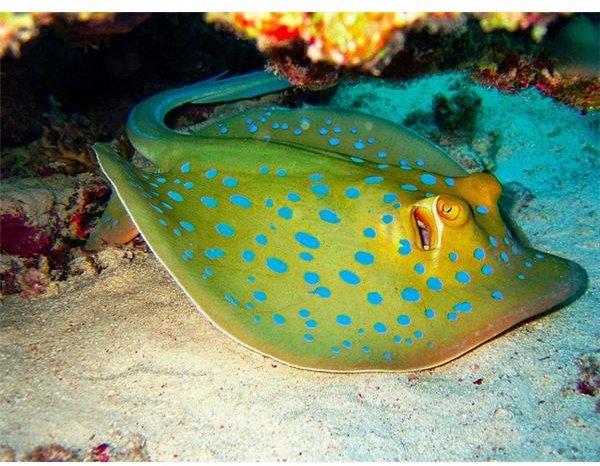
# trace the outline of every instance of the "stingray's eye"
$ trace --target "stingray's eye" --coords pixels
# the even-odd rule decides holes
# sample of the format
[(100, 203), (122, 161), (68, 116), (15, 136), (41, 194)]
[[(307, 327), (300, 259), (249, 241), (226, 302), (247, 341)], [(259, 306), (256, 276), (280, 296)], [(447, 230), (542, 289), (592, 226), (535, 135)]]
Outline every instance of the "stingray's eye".
[(468, 218), (468, 209), (459, 200), (444, 196), (439, 196), (436, 205), (437, 214), (446, 224), (454, 226), (460, 226), (465, 223)]

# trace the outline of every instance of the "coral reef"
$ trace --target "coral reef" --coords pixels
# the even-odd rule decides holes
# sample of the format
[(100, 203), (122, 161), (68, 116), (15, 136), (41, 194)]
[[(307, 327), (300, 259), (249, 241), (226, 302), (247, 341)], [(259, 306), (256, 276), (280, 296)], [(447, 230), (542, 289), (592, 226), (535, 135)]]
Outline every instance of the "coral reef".
[(0, 16), (0, 58), (9, 52), (18, 58), (21, 54), (21, 46), (38, 35), (41, 27), (51, 25), (67, 37), (73, 40), (90, 40), (91, 45), (100, 38), (128, 32), (150, 16), (147, 14), (90, 13), (86, 12), (60, 13), (35, 12), (31, 13), (22, 13), (2, 12)]
[(89, 174), (82, 174), (75, 177), (60, 175), (53, 175), (49, 177), (5, 180), (0, 187), (0, 229), (2, 233), (0, 240), (0, 296), (18, 292), (29, 298), (37, 297), (57, 290), (56, 282), (63, 280), (69, 275), (68, 262), (78, 254), (78, 247), (83, 244), (95, 220), (99, 216), (111, 190), (103, 179)]

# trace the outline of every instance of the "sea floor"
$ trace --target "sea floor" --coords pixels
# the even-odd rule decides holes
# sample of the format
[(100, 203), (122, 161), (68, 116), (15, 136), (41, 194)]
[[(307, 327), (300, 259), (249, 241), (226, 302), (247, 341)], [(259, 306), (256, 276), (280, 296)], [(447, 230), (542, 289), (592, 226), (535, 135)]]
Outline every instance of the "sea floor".
[[(30, 301), (15, 295), (3, 300), (0, 310), (0, 459), (22, 459), (38, 446), (57, 444), (83, 458), (103, 453), (114, 458), (164, 460), (322, 460), (400, 461), (473, 460), (600, 460), (600, 401), (589, 390), (600, 378), (600, 262), (599, 115), (584, 115), (531, 91), (511, 96), (475, 87), (482, 101), (474, 132), (482, 138), (494, 132), (494, 172), (503, 183), (518, 182), (535, 197), (514, 216), (537, 249), (572, 259), (588, 270), (589, 290), (573, 304), (518, 326), (451, 363), (433, 370), (404, 374), (325, 374), (290, 368), (238, 345), (208, 323), (153, 256), (138, 249), (109, 248), (99, 253), (94, 266), (80, 258), (80, 274), (62, 283), (56, 295)], [(402, 123), (409, 113), (419, 110), (430, 113), (433, 94), (465, 85), (463, 75), (445, 74), (397, 85), (371, 80), (341, 86), (332, 105), (354, 108)], [(449, 150), (465, 151), (456, 145)]]

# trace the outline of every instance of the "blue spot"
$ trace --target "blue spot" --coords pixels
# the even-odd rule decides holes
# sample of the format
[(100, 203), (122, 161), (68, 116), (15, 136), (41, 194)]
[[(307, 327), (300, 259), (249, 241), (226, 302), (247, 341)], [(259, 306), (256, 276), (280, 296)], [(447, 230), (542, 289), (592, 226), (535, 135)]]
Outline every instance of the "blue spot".
[(218, 174), (218, 170), (214, 168), (210, 169), (205, 172), (205, 176), (207, 179), (211, 179), (215, 178)]
[(329, 139), (328, 143), (332, 146), (338, 146), (340, 143), (340, 139), (336, 137), (333, 137)]
[(280, 124), (277, 122), (276, 122), (272, 124), (272, 128), (274, 129), (278, 129), (280, 128)]
[(371, 176), (373, 177), (368, 177), (364, 179), (364, 182), (368, 184), (378, 184), (383, 182), (384, 180), (384, 178), (380, 176)]
[(183, 229), (184, 228), (186, 231), (191, 232), (192, 232), (196, 231), (196, 227), (192, 224), (189, 222), (185, 221), (181, 221), (179, 222)]
[(260, 234), (255, 237), (255, 241), (260, 244), (262, 245), (266, 245), (268, 241), (267, 237), (263, 234)]
[(255, 299), (260, 302), (264, 302), (267, 298), (267, 296), (265, 292), (261, 291), (255, 291), (253, 294), (254, 299)]
[(397, 198), (397, 194), (393, 193), (385, 193), (383, 197), (383, 202), (386, 203), (390, 203), (394, 202)]
[(194, 183), (189, 181), (187, 182), (185, 182), (184, 185), (183, 185), (186, 190), (190, 190), (194, 187)]
[(314, 249), (319, 248), (320, 244), (319, 240), (314, 236), (308, 233), (304, 232), (296, 232), (295, 237), (296, 241), (302, 245), (309, 248)]
[(472, 310), (472, 304), (469, 302), (464, 301), (466, 302), (460, 302), (453, 306), (453, 310), (455, 311), (464, 312), (468, 312)]
[(394, 343), (399, 344), (402, 342), (402, 337), (397, 335), (395, 335), (393, 339)]
[(180, 193), (173, 191), (168, 191), (167, 194), (171, 199), (177, 202), (183, 202), (184, 198)]
[(477, 205), (475, 210), (480, 214), (485, 215), (487, 215), (489, 212), (488, 208), (484, 206), (480, 205)]
[(341, 326), (347, 326), (351, 325), (352, 322), (350, 317), (346, 315), (340, 314), (341, 315), (337, 315), (336, 320), (337, 324)]
[(231, 237), (234, 236), (235, 232), (234, 228), (230, 225), (226, 223), (220, 223), (215, 226), (216, 231), (223, 236), (227, 237)]
[(390, 361), (392, 360), (392, 354), (389, 352), (384, 352), (383, 355), (384, 355), (384, 359), (389, 362)]
[(417, 330), (413, 332), (415, 338), (419, 339), (423, 338), (423, 332), (421, 330)]
[(247, 281), (253, 283), (255, 281), (255, 277), (251, 275), (250, 275), (248, 276), (247, 277)]
[(280, 177), (285, 177), (287, 174), (287, 170), (283, 168), (281, 168), (277, 170), (276, 175)]
[(271, 198), (267, 198), (265, 201), (265, 206), (268, 208), (272, 208), (274, 204), (273, 200)]
[(317, 327), (318, 325), (316, 321), (312, 319), (305, 321), (305, 326), (308, 328), (313, 329)]
[(494, 247), (496, 247), (498, 246), (498, 242), (497, 241), (493, 236), (489, 236), (488, 241), (489, 239), (489, 243)]
[(480, 248), (476, 248), (473, 252), (473, 256), (477, 259), (479, 260), (483, 260), (485, 258), (485, 254), (484, 250)]
[(306, 272), (304, 275), (304, 280), (310, 285), (316, 285), (320, 280), (320, 278), (318, 274), (314, 272)]
[(351, 199), (355, 199), (359, 197), (360, 195), (360, 190), (354, 187), (349, 187), (351, 188), (346, 189), (345, 193), (347, 197)]
[(401, 186), (401, 188), (402, 190), (410, 192), (414, 192), (418, 190), (419, 189), (415, 186), (410, 184), (405, 184)]
[(301, 309), (298, 313), (301, 318), (305, 319), (309, 317), (310, 315), (310, 311), (306, 309)]
[[(164, 214), (164, 210), (159, 207), (152, 204), (150, 204), (151, 207), (155, 209), (158, 213), (163, 214)], [(106, 216), (108, 217), (105, 219), (106, 222), (110, 222), (111, 219), (110, 216)]]
[(451, 187), (455, 186), (455, 180), (452, 178), (447, 178), (443, 181), (445, 181), (445, 184)]
[(230, 294), (228, 293), (227, 292), (224, 296), (227, 301), (234, 305), (239, 305), (239, 301)]
[(486, 264), (484, 265), (483, 265), (481, 269), (481, 273), (485, 275), (491, 275), (493, 272), (493, 268), (490, 266)]
[(525, 275), (521, 274), (518, 274), (517, 277), (519, 280), (524, 280), (526, 279)]
[(158, 183), (163, 184), (167, 182), (167, 179), (163, 177), (157, 177), (156, 180)]
[(356, 127), (352, 127), (354, 128), (350, 128), (352, 129), (350, 130), (352, 134), (356, 134), (358, 133), (358, 129)]
[(424, 313), (427, 319), (433, 319), (435, 316), (435, 311), (431, 309), (427, 308)]
[(441, 290), (443, 286), (442, 282), (439, 278), (435, 277), (431, 277), (429, 278), (428, 278), (426, 283), (429, 289), (433, 291), (439, 291)]
[(258, 129), (257, 125), (253, 124), (252, 124), (248, 127), (248, 131), (251, 133), (255, 133), (259, 130)]
[(325, 196), (329, 193), (329, 188), (327, 185), (323, 184), (316, 184), (311, 186), (311, 191), (315, 194), (321, 198)]
[(507, 262), (509, 261), (509, 257), (507, 253), (504, 251), (502, 251), (500, 255), (501, 260), (505, 262)]
[(292, 209), (286, 206), (279, 208), (278, 211), (278, 215), (283, 218), (287, 220), (291, 219), (293, 217), (293, 213)]
[(328, 133), (328, 132), (327, 128), (323, 128), (325, 127), (321, 128), (320, 127), (319, 134), (322, 135), (327, 135)]
[(267, 166), (263, 166), (259, 168), (259, 173), (264, 175), (269, 173), (269, 168)]
[(375, 143), (375, 139), (372, 137), (368, 137), (367, 139), (367, 143), (369, 144), (373, 144)]
[(461, 283), (469, 283), (471, 280), (470, 274), (468, 272), (462, 271), (460, 271), (455, 274), (455, 279)]
[(229, 197), (231, 203), (240, 207), (244, 208), (248, 208), (252, 206), (252, 203), (249, 198), (243, 195), (239, 194), (234, 194)]
[(336, 354), (340, 352), (340, 348), (336, 346), (332, 346), (334, 347), (331, 347), (332, 352)]
[(159, 218), (159, 223), (164, 226), (167, 226), (168, 224), (169, 223), (165, 220), (161, 218), (160, 220)]
[(371, 253), (364, 251), (358, 251), (355, 255), (355, 260), (360, 263), (365, 265), (369, 265), (373, 263), (375, 258), (374, 257)]
[(305, 261), (311, 261), (313, 260), (313, 256), (310, 253), (306, 252), (301, 252), (299, 255), (300, 259), (304, 260)]
[(391, 214), (384, 214), (381, 218), (382, 222), (386, 224), (390, 224), (394, 219), (394, 216)]
[(218, 259), (225, 256), (225, 252), (221, 249), (217, 247), (205, 250), (205, 254), (209, 259), (214, 260)]
[(338, 134), (342, 132), (342, 129), (338, 127), (334, 127), (333, 129), (334, 133)]
[(191, 166), (190, 162), (184, 162), (186, 163), (182, 164), (180, 169), (183, 174), (186, 174), (190, 172)]
[(420, 297), (419, 293), (416, 289), (412, 288), (404, 288), (401, 294), (403, 299), (406, 301), (410, 302), (414, 302), (419, 301)]
[(358, 275), (349, 270), (341, 270), (339, 273), (340, 278), (345, 282), (351, 285), (356, 285), (360, 283), (360, 279)]
[(250, 262), (255, 259), (255, 253), (252, 251), (247, 249), (242, 252), (242, 256), (245, 261)]
[(435, 185), (437, 181), (437, 179), (434, 175), (427, 173), (425, 173), (420, 176), (420, 180), (423, 184), (430, 185)]
[(297, 193), (293, 192), (289, 192), (287, 198), (292, 202), (296, 202), (300, 201), (301, 197)]
[(491, 297), (496, 300), (501, 300), (503, 299), (503, 295), (501, 291), (496, 290), (491, 293)]
[(383, 159), (387, 158), (388, 154), (384, 151), (380, 151), (377, 153), (377, 157), (381, 159)]
[(458, 315), (454, 312), (449, 312), (447, 315), (447, 319), (450, 321), (456, 321), (458, 319)]
[(363, 150), (365, 147), (365, 145), (363, 141), (359, 139), (359, 140), (355, 142), (354, 147), (355, 149), (359, 150)]
[(414, 271), (419, 274), (421, 274), (425, 273), (425, 266), (421, 263), (416, 263), (414, 267)]
[(227, 177), (223, 179), (222, 184), (227, 187), (231, 187), (229, 188), (235, 187), (238, 185), (238, 181), (235, 178), (231, 177)]
[(342, 343), (343, 346), (347, 349), (353, 348), (352, 347), (352, 342), (351, 342), (348, 340), (344, 340)]
[(281, 129), (283, 130), (287, 130), (289, 127), (288, 123), (282, 123), (281, 125)]
[(303, 132), (301, 128), (296, 128), (293, 132), (293, 134), (297, 136), (302, 134), (302, 132)]
[(280, 274), (287, 272), (288, 268), (288, 266), (285, 262), (280, 259), (273, 257), (267, 258), (266, 263), (269, 269), (270, 269), (274, 272)]
[(309, 124), (309, 119), (306, 117), (302, 117), (299, 122), (300, 122), (301, 125), (305, 125)]
[(533, 264), (532, 263), (528, 261), (524, 261), (524, 265), (528, 268), (532, 268)]
[(410, 324), (411, 320), (409, 316), (405, 315), (399, 315), (397, 319), (398, 324), (402, 326), (407, 326)]
[(455, 252), (450, 252), (448, 256), (449, 256), (449, 258), (452, 262), (456, 262), (458, 259), (458, 254)]
[(314, 295), (316, 295), (322, 298), (328, 298), (331, 296), (331, 292), (328, 288), (320, 286), (321, 287), (318, 287), (314, 290), (309, 292), (309, 294)]
[(274, 314), (273, 316), (273, 320), (277, 325), (281, 325), (285, 324), (286, 320), (282, 315), (278, 314)]
[(376, 236), (376, 231), (372, 228), (367, 228), (363, 231), (363, 235), (368, 238), (375, 238)]
[(304, 340), (309, 343), (313, 342), (314, 340), (314, 336), (310, 334), (305, 334), (304, 336)]
[(315, 182), (319, 181), (324, 178), (324, 175), (323, 175), (319, 173), (314, 173), (308, 176), (310, 177), (308, 177), (311, 181), (315, 181)]
[(379, 305), (383, 300), (383, 299), (380, 293), (376, 292), (369, 292), (367, 295), (367, 299), (370, 304), (375, 305)]
[(194, 252), (190, 250), (186, 249), (182, 254), (182, 259), (186, 261), (189, 261), (194, 256)]
[(412, 249), (410, 241), (405, 239), (402, 239), (398, 242), (400, 243), (400, 247), (397, 251), (402, 255), (407, 255), (411, 253)]
[(383, 334), (387, 332), (387, 328), (384, 323), (378, 322), (373, 326), (373, 327), (376, 332), (382, 334)]
[(174, 232), (172, 233), (179, 237), (182, 236), (182, 231), (177, 228), (173, 228), (172, 232)]
[(169, 204), (166, 202), (161, 202), (162, 205), (166, 208), (170, 210), (173, 210), (173, 207)]
[(337, 214), (331, 210), (327, 209), (322, 209), (319, 213), (320, 218), (324, 221), (330, 223), (338, 223), (341, 221)]
[(366, 332), (364, 328), (359, 328), (357, 333), (359, 334), (357, 335), (364, 336)]
[(222, 134), (226, 134), (228, 132), (228, 128), (226, 126), (222, 126), (219, 131), (221, 135)]

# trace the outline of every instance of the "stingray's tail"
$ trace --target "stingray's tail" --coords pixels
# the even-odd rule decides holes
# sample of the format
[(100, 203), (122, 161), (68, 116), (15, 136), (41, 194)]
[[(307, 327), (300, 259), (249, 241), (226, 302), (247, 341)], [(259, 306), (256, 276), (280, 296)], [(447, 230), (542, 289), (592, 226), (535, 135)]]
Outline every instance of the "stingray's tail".
[(150, 97), (135, 106), (128, 117), (127, 126), (128, 137), (136, 150), (151, 159), (153, 150), (146, 150), (156, 142), (178, 134), (166, 126), (164, 119), (168, 112), (177, 107), (186, 103), (206, 104), (232, 101), (254, 97), (275, 92), (292, 86), (290, 83), (279, 77), (264, 71), (259, 71), (220, 80), (222, 74), (210, 79), (182, 87), (165, 91)]

